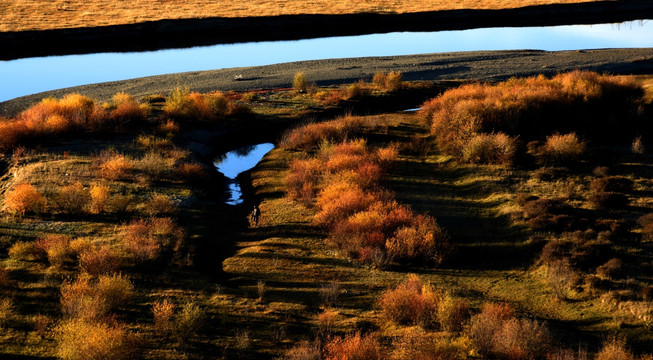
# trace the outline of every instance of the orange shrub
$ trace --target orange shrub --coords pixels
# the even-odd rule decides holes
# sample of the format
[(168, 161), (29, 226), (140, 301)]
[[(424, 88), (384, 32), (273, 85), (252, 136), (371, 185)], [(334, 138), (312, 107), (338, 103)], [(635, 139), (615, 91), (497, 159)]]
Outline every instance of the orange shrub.
[(97, 319), (105, 315), (109, 309), (103, 299), (98, 292), (94, 282), (90, 275), (81, 273), (75, 281), (65, 281), (61, 286), (61, 296), (60, 300), (63, 314), (70, 318), (84, 319), (88, 320), (93, 319)]
[(530, 141), (555, 132), (565, 132), (576, 131), (593, 140), (612, 140), (616, 138), (631, 139), (639, 126), (636, 117), (624, 119), (622, 114), (634, 114), (637, 106), (636, 99), (641, 97), (643, 93), (641, 86), (623, 77), (602, 76), (591, 72), (575, 71), (567, 74), (560, 74), (551, 79), (541, 76), (519, 79), (513, 79), (497, 84), (470, 84), (449, 90), (437, 97), (424, 103), (419, 114), (431, 128), (440, 149), (452, 155), (459, 156), (463, 148), (470, 139), (481, 133), (491, 133), (502, 132), (512, 136), (520, 136)]
[(122, 233), (122, 245), (134, 261), (137, 263), (156, 260), (164, 251), (171, 255), (178, 254), (180, 248), (183, 244), (184, 236), (183, 231), (169, 218), (157, 218), (146, 220), (136, 220), (125, 226)]
[(110, 196), (110, 190), (108, 186), (103, 184), (95, 184), (91, 186), (89, 193), (91, 205), (90, 203), (91, 212), (96, 213), (101, 213), (107, 210), (107, 208)]
[(408, 263), (421, 262), (438, 265), (442, 262), (449, 248), (448, 238), (433, 218), (423, 215), (419, 215), (414, 218), (412, 226), (403, 227), (398, 229), (393, 236), (386, 241), (386, 248), (390, 256), (401, 263)]
[(325, 356), (325, 360), (380, 360), (385, 358), (384, 352), (376, 335), (372, 334), (363, 335), (359, 332), (353, 335), (349, 335), (341, 338), (337, 337), (330, 340), (324, 347)]
[(134, 295), (134, 286), (127, 277), (121, 274), (114, 274), (110, 275), (100, 275), (95, 286), (97, 295), (102, 299), (105, 307), (110, 311), (126, 304), (129, 299)]
[(57, 355), (63, 360), (103, 360), (107, 359), (118, 360), (125, 360), (137, 358), (138, 348), (138, 338), (123, 326), (114, 322), (110, 323), (91, 321), (84, 319), (73, 319), (62, 322), (56, 329), (55, 336), (58, 343)]
[(624, 340), (613, 337), (605, 341), (600, 351), (596, 355), (595, 360), (635, 360), (634, 355), (627, 349), (626, 344)]
[(23, 215), (40, 211), (45, 204), (45, 199), (35, 187), (27, 183), (20, 183), (5, 193), (4, 205), (5, 211), (6, 211), (12, 214)]
[(55, 207), (61, 212), (71, 214), (80, 214), (86, 211), (91, 198), (88, 192), (80, 182), (75, 183), (75, 184), (63, 186), (57, 191), (52, 200)]
[(402, 76), (401, 72), (392, 71), (386, 74), (379, 72), (374, 75), (372, 81), (374, 85), (383, 90), (388, 91), (395, 91), (399, 89), (403, 86), (402, 80)]
[(328, 227), (332, 226), (357, 212), (361, 211), (365, 209), (375, 202), (376, 198), (374, 194), (368, 193), (359, 186), (343, 181), (326, 185), (318, 194), (316, 201), (319, 210), (314, 219), (317, 224)]
[(546, 141), (542, 149), (544, 155), (553, 160), (563, 161), (579, 159), (585, 152), (586, 148), (586, 143), (580, 140), (576, 134), (572, 132), (572, 133), (562, 135), (558, 134), (551, 135), (546, 137)]
[(173, 320), (175, 309), (175, 305), (169, 300), (166, 299), (161, 301), (157, 301), (152, 304), (152, 310), (154, 319), (155, 327), (158, 331), (166, 334), (172, 331), (173, 327)]
[(71, 259), (72, 255), (72, 252), (70, 248), (70, 243), (72, 239), (69, 236), (56, 234), (50, 234), (37, 240), (34, 246), (39, 251), (47, 255), (48, 261), (54, 266), (61, 267), (65, 261)]
[(113, 100), (115, 107), (110, 111), (109, 118), (114, 121), (115, 125), (123, 125), (133, 121), (145, 119), (149, 112), (148, 106), (139, 104), (132, 96), (123, 92), (119, 92), (113, 96)]
[(121, 264), (121, 257), (108, 246), (100, 246), (98, 247), (90, 247), (83, 250), (79, 255), (79, 265), (83, 271), (89, 274), (94, 275), (104, 274), (116, 272), (119, 268)]
[(307, 341), (302, 341), (291, 348), (287, 351), (285, 355), (282, 359), (285, 360), (322, 360), (322, 355), (318, 344), (312, 344)]
[(105, 178), (110, 180), (114, 180), (123, 179), (130, 173), (134, 166), (128, 158), (123, 155), (119, 154), (114, 154), (105, 160), (101, 162), (99, 170), (100, 175)]
[(289, 171), (284, 179), (284, 183), (288, 194), (291, 198), (308, 202), (314, 198), (316, 194), (318, 183), (319, 183), (322, 171), (322, 162), (318, 159), (313, 158), (309, 159), (294, 159), (290, 165)]
[(467, 143), (463, 145), (462, 152), (462, 161), (478, 164), (503, 164), (508, 165), (512, 163), (516, 152), (515, 139), (503, 133), (494, 133), (492, 134), (478, 134), (469, 139)]
[(36, 249), (33, 242), (26, 242), (18, 241), (11, 246), (8, 251), (8, 254), (11, 259), (17, 260), (32, 261), (41, 258), (42, 253)]
[(171, 92), (170, 96), (166, 99), (166, 103), (163, 109), (166, 114), (172, 117), (188, 120), (210, 121), (224, 118), (230, 112), (230, 102), (223, 94), (218, 92), (207, 94), (203, 94), (192, 92), (187, 88), (183, 89), (177, 88)]
[(547, 328), (542, 324), (533, 320), (511, 318), (503, 323), (501, 329), (494, 337), (494, 352), (507, 359), (514, 360), (524, 360), (544, 357), (549, 349), (551, 342), (551, 337)]
[(205, 182), (211, 178), (205, 166), (199, 163), (191, 163), (185, 162), (180, 164), (175, 168), (175, 172), (178, 178), (183, 181), (192, 185), (201, 185), (207, 183)]
[(501, 332), (504, 322), (514, 318), (513, 309), (507, 304), (497, 304), (485, 303), (481, 312), (471, 318), (468, 330), (468, 334), (473, 344), (480, 353), (486, 355), (494, 353), (495, 344), (495, 336)]
[(363, 124), (362, 119), (355, 117), (343, 117), (332, 121), (312, 123), (296, 128), (284, 134), (279, 147), (286, 149), (294, 149), (294, 148), (306, 150), (316, 147), (323, 142), (340, 142), (347, 138), (352, 136), (359, 131)]
[(379, 300), (379, 304), (385, 316), (390, 320), (400, 324), (415, 324), (424, 327), (432, 327), (437, 325), (437, 311), (439, 302), (441, 298), (441, 294), (435, 291), (431, 285), (423, 283), (421, 279), (416, 275), (410, 275), (407, 280), (398, 285), (395, 289), (386, 290), (381, 296)]
[(438, 336), (438, 333), (430, 332), (418, 327), (413, 327), (405, 330), (401, 336), (397, 337), (393, 340), (392, 347), (391, 360), (404, 360), (408, 359), (431, 360), (463, 360), (469, 358), (469, 350), (463, 339), (462, 341)]

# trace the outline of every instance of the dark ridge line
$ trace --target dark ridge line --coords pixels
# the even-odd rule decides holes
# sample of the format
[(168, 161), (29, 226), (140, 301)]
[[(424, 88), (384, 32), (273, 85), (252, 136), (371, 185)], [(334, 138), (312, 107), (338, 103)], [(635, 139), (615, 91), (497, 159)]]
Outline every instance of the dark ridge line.
[(0, 60), (9, 60), (28, 57), (106, 52), (120, 52), (149, 51), (167, 48), (181, 48), (226, 43), (287, 40), (406, 31), (428, 31), (457, 30), (486, 27), (514, 27), (609, 23), (653, 18), (653, 2), (646, 0), (617, 0), (572, 4), (540, 5), (511, 9), (489, 10), (454, 10), (399, 14), (364, 13), (340, 15), (293, 15), (238, 18), (220, 18), (165, 20), (122, 25), (86, 28), (76, 28), (36, 31), (0, 32)]

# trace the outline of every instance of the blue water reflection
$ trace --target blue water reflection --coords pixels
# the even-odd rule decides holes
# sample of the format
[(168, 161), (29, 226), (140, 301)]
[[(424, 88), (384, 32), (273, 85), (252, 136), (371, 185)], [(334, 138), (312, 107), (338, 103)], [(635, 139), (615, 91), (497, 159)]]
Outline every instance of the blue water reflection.
[(395, 33), (271, 42), (246, 43), (135, 53), (110, 53), (32, 58), (0, 62), (0, 101), (43, 91), (85, 84), (180, 72), (262, 65), (294, 61), (354, 57), (402, 55), (459, 51), (533, 49), (556, 51), (560, 50), (653, 47), (653, 21), (644, 20), (619, 24), (583, 25), (525, 28), (490, 28), (456, 31)]
[(229, 179), (230, 199), (226, 202), (232, 205), (236, 205), (242, 202), (242, 192), (239, 184), (236, 179), (239, 174), (252, 168), (271, 150), (275, 147), (270, 143), (264, 143), (247, 147), (229, 152), (215, 162), (214, 166)]

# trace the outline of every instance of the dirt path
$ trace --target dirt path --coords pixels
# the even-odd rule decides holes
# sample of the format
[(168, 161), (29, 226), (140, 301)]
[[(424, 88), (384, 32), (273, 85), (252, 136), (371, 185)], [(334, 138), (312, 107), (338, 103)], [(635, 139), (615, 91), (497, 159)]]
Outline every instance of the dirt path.
[(528, 76), (538, 74), (551, 74), (578, 69), (619, 74), (653, 74), (653, 48), (638, 49), (617, 49), (555, 52), (522, 50), (443, 53), (407, 56), (356, 58), (296, 62), (265, 66), (182, 73), (87, 85), (51, 91), (23, 97), (0, 103), (0, 115), (11, 116), (46, 97), (61, 97), (67, 93), (78, 92), (106, 102), (116, 92), (123, 91), (139, 97), (151, 94), (167, 94), (178, 85), (187, 86), (194, 91), (205, 92), (215, 90), (246, 90), (270, 88), (289, 87), (296, 72), (303, 71), (309, 80), (319, 85), (324, 85), (353, 82), (362, 79), (370, 79), (375, 72), (402, 71), (405, 80), (430, 80), (469, 79), (491, 81), (504, 79), (515, 76)]

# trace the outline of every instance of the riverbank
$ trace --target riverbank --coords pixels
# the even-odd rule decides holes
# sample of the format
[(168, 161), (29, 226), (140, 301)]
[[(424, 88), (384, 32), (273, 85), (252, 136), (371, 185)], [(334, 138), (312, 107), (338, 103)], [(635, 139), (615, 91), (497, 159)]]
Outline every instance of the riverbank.
[(531, 76), (537, 74), (553, 75), (560, 72), (578, 69), (617, 74), (653, 74), (653, 48), (636, 49), (610, 49), (579, 51), (557, 51), (553, 52), (529, 50), (509, 51), (487, 51), (444, 53), (402, 56), (336, 59), (295, 62), (256, 67), (238, 68), (170, 74), (67, 88), (22, 97), (0, 103), (0, 116), (11, 117), (46, 97), (60, 98), (67, 93), (76, 92), (107, 102), (116, 92), (126, 92), (138, 97), (154, 94), (167, 94), (177, 86), (188, 86), (192, 91), (205, 92), (217, 90), (231, 90), (242, 91), (289, 87), (295, 73), (302, 71), (310, 81), (320, 86), (354, 82), (360, 79), (368, 79), (378, 72), (401, 71), (405, 80), (439, 81), (457, 79), (463, 80), (496, 81), (513, 77)]
[[(258, 16), (231, 17), (220, 13), (200, 13), (204, 18), (153, 19), (147, 17), (134, 23), (122, 23), (118, 16), (96, 25), (90, 20), (84, 22), (85, 27), (66, 22), (64, 14), (60, 24), (50, 27), (25, 30), (5, 19), (0, 36), (0, 45), (4, 50), (0, 56), (0, 60), (39, 56), (101, 52), (116, 52), (139, 51), (239, 42), (284, 40), (403, 31), (431, 31), (454, 30), (485, 27), (499, 27), (546, 26), (576, 24), (615, 23), (653, 17), (653, 4), (644, 0), (599, 1), (555, 4), (523, 0), (512, 4), (484, 8), (480, 5), (466, 5), (467, 9), (448, 7), (421, 7), (410, 10), (380, 8), (373, 11), (353, 7), (350, 13), (319, 12), (270, 14), (264, 11), (250, 11)], [(88, 19), (88, 14), (82, 13), (79, 17)], [(25, 22), (30, 16), (26, 15), (20, 21)]]

